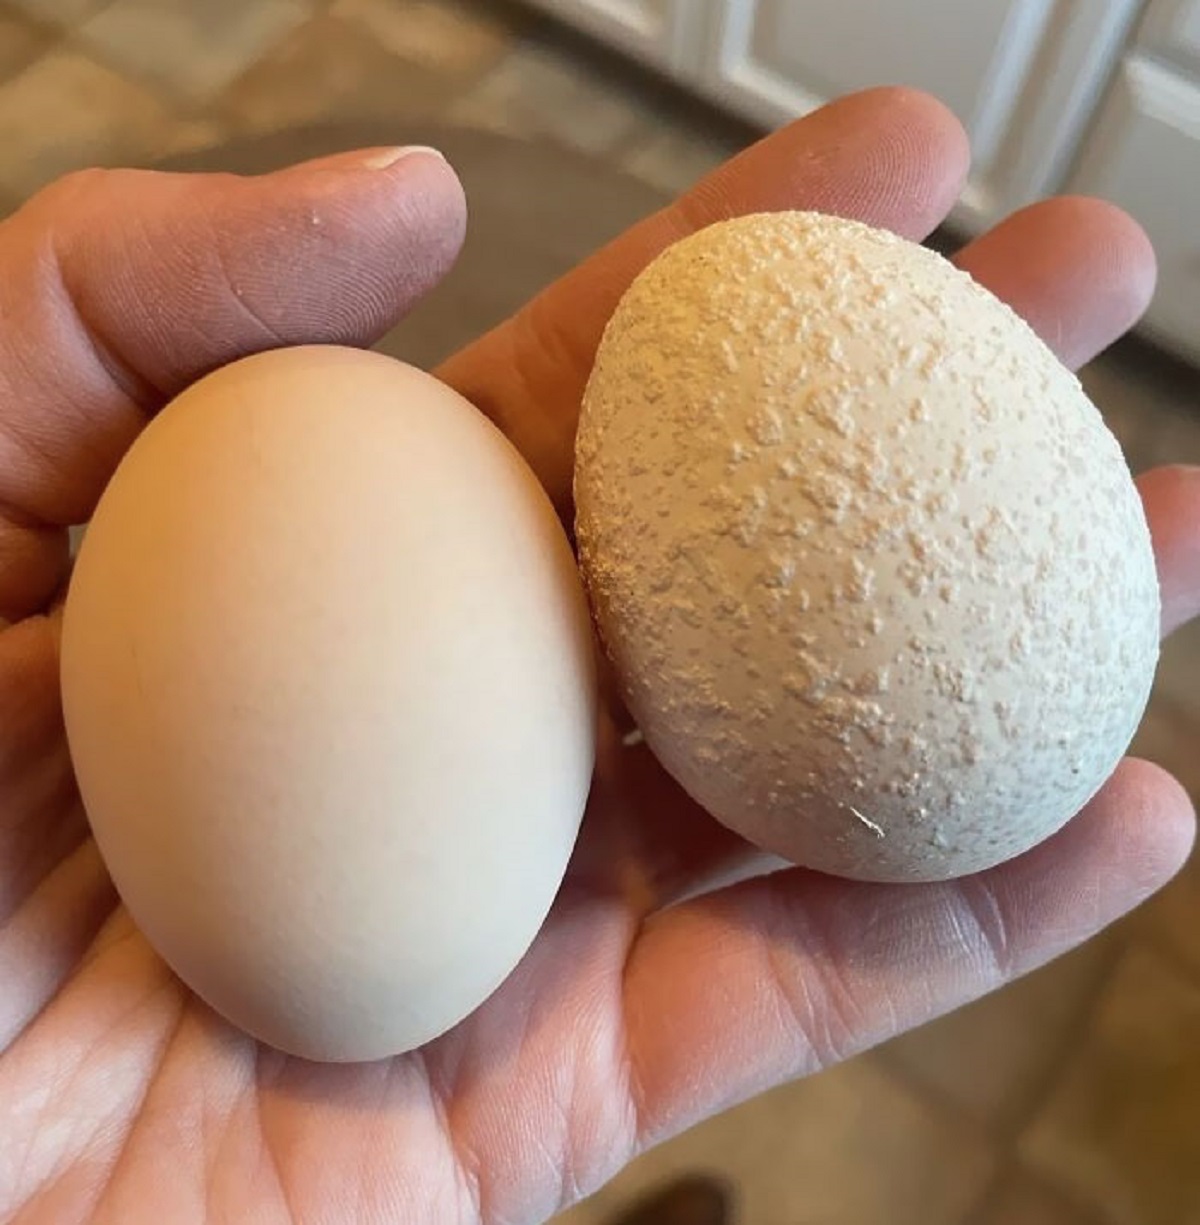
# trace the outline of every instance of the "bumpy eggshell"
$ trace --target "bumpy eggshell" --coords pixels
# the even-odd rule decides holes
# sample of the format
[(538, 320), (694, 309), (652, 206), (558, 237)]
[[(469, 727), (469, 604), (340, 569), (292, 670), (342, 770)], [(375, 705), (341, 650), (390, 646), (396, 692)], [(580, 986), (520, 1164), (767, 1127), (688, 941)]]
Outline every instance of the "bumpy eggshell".
[(795, 213), (747, 217), (711, 227), (669, 249), (635, 281), (609, 322), (585, 396), (577, 444), (577, 526), (580, 554), (601, 632), (647, 744), (694, 798), (723, 822), (765, 849), (831, 874), (882, 881), (942, 880), (988, 867), (1028, 849), (1061, 827), (1106, 780), (1132, 737), (1148, 698), (1158, 653), (1159, 595), (1147, 523), (1120, 448), (1075, 378), (1011, 310), (933, 251), (847, 220)]
[(136, 923), (181, 978), (231, 1022), (284, 1051), (323, 1061), (367, 1060), (422, 1045), (474, 1010), (510, 972), (536, 935), (559, 885), (578, 830), (592, 771), (596, 704), (592, 630), (573, 555), (548, 499), (509, 442), (466, 401), (428, 375), (379, 355), (332, 347), (291, 349), (253, 357), (214, 373), (177, 398), (142, 434), (110, 483), (84, 541), (65, 606), (61, 682), (70, 748), (96, 842)]

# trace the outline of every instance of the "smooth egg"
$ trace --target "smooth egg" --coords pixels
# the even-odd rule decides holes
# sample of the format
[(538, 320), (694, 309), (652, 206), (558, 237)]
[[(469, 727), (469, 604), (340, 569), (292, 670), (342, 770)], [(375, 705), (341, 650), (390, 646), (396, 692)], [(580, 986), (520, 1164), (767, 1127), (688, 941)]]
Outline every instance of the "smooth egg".
[(570, 546), (544, 491), (507, 439), (464, 399), (429, 375), (377, 354), (334, 347), (302, 347), (254, 356), (209, 375), (178, 397), (141, 434), (106, 489), (80, 550), (63, 617), (61, 670), (66, 729), (85, 809), (101, 853), (136, 924), (183, 981), (229, 1021), (283, 1051), (323, 1061), (368, 1060), (425, 1044), (474, 1010), (512, 971), (545, 920), (576, 839), (593, 769), (596, 702), (592, 629)]

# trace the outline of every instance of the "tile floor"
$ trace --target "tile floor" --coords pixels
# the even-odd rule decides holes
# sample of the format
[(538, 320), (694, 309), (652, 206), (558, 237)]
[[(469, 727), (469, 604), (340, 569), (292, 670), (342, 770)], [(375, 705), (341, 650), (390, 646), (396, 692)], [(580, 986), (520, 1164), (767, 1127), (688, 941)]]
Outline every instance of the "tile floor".
[[(1197, 861), (1159, 898), (1099, 940), (1007, 990), (811, 1081), (779, 1089), (660, 1148), (566, 1218), (573, 1225), (598, 1225), (633, 1193), (676, 1171), (719, 1169), (738, 1180), (744, 1225), (1200, 1225), (1200, 866)], [(605, 56), (589, 52), (516, 7), (477, 0), (0, 0), (0, 207), (12, 205), (64, 170), (90, 163), (143, 162), (162, 154), (315, 118), (433, 114), (492, 129), (556, 138), (668, 191), (682, 189), (746, 137), (695, 108), (664, 102), (661, 89)], [(1126, 345), (1089, 369), (1086, 381), (1138, 469), (1168, 458), (1200, 462), (1200, 405), (1195, 376)], [(1200, 631), (1200, 625), (1169, 643), (1156, 695), (1136, 748), (1173, 769), (1200, 798)]]

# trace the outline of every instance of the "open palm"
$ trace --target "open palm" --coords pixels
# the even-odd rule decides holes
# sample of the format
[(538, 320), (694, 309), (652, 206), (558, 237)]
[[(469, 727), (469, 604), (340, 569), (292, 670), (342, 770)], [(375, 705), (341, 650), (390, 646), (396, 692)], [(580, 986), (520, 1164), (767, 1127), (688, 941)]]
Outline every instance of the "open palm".
[[(762, 859), (688, 803), (640, 746), (625, 744), (616, 710), (605, 720), (591, 805), (567, 881), (538, 941), (512, 977), (474, 1016), (419, 1053), (366, 1066), (319, 1066), (285, 1058), (226, 1026), (176, 981), (121, 910), (85, 827), (63, 738), (57, 686), (55, 601), (68, 566), (65, 525), (85, 520), (113, 467), (150, 412), (205, 371), (257, 349), (302, 342), (372, 343), (447, 269), (462, 237), (464, 206), (452, 171), (425, 153), (394, 162), (358, 153), (255, 179), (90, 172), (56, 184), (0, 228), (0, 616), (0, 963), (0, 1218), (26, 1222), (308, 1221), (537, 1222), (596, 1187), (646, 1146), (783, 1079), (810, 1072), (980, 995), (1086, 939), (1162, 885), (1186, 857), (1194, 832), (1190, 803), (1171, 779), (1151, 765), (1127, 760), (1097, 800), (1050, 843), (1000, 869), (950, 885), (887, 888), (836, 881)], [(893, 89), (850, 97), (766, 139), (584, 265), (439, 372), (503, 426), (568, 515), (575, 410), (602, 325), (628, 280), (666, 243), (715, 219), (753, 210), (805, 207), (851, 215), (920, 239), (942, 220), (962, 184), (968, 155), (960, 128), (936, 102)], [(1127, 329), (1147, 303), (1155, 272), (1146, 241), (1131, 220), (1100, 202), (1061, 199), (1024, 211), (960, 253), (960, 263), (1027, 317), (1069, 365), (1081, 364)], [(1173, 467), (1140, 478), (1160, 565), (1166, 632), (1200, 610), (1200, 478)]]

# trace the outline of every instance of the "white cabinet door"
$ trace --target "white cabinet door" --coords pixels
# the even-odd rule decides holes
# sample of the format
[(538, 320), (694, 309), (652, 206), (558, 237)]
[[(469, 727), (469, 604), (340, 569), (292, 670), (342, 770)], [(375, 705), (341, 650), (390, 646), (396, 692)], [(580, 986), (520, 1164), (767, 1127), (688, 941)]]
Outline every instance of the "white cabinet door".
[(1140, 8), (1141, 0), (836, 0), (713, 0), (703, 83), (706, 92), (753, 120), (774, 126), (804, 113), (831, 97), (872, 85), (905, 83), (937, 95), (957, 114), (971, 136), (975, 171), (959, 219), (973, 229), (1055, 188)]
[(1143, 225), (1157, 250), (1160, 271), (1156, 295), (1145, 324), (1146, 331), (1185, 356), (1200, 360), (1200, 84), (1158, 61), (1136, 55), (1126, 62), (1104, 105), (1069, 186), (1073, 191), (1102, 196), (1121, 206)]
[(526, 0), (533, 6), (553, 15), (652, 66), (668, 70), (673, 76), (686, 77), (692, 75), (689, 70), (696, 60), (695, 35), (702, 27), (704, 13), (694, 0)]
[(1173, 61), (1186, 70), (1200, 76), (1200, 0), (1151, 0), (1139, 36), (1139, 45), (1151, 53)]

